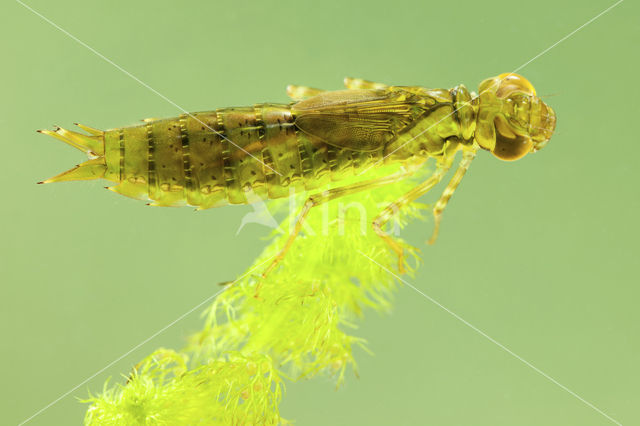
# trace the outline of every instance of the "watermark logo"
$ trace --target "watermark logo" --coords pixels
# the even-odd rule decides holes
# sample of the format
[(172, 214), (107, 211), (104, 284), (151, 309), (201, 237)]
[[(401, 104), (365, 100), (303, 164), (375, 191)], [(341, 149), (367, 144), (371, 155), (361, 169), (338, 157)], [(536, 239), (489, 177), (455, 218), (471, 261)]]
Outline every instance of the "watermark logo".
[(236, 237), (246, 225), (251, 223), (265, 226), (272, 229), (276, 229), (279, 225), (278, 223), (269, 210), (266, 204), (262, 199), (259, 199), (250, 204), (253, 210), (253, 211), (247, 213), (242, 217), (240, 225), (236, 233)]
[[(313, 236), (319, 235), (328, 236), (330, 232), (340, 235), (345, 235), (347, 221), (351, 224), (358, 222), (359, 228), (360, 235), (365, 235), (372, 230), (372, 223), (376, 216), (386, 208), (391, 208), (393, 212), (392, 217), (396, 217), (397, 212), (396, 204), (382, 203), (377, 206), (379, 210), (374, 211), (374, 216), (370, 216), (364, 204), (357, 201), (351, 201), (347, 203), (337, 200), (337, 216), (332, 218), (329, 212), (329, 203), (322, 203), (310, 209), (309, 215), (320, 215), (320, 229), (313, 229), (306, 220), (302, 224), (302, 230), (305, 234)], [(241, 218), (241, 222), (236, 234), (237, 236), (247, 224), (257, 224), (273, 229), (278, 229), (280, 225), (271, 212), (264, 200), (252, 192), (248, 192), (246, 197), (253, 211), (248, 212)], [(297, 219), (303, 210), (303, 206), (295, 196), (294, 190), (290, 189), (288, 208), (290, 217), (297, 218), (289, 222), (289, 232), (291, 233), (296, 224)], [(399, 223), (392, 218), (388, 223), (388, 228), (386, 232), (390, 235), (399, 236), (400, 232)]]

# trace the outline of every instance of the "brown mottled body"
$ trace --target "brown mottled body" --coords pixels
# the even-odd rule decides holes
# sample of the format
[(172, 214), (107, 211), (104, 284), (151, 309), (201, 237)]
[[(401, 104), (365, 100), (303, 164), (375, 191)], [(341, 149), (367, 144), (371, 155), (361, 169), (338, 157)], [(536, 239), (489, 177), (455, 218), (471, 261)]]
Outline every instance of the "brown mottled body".
[(395, 213), (440, 182), (452, 165), (457, 151), (464, 151), (460, 165), (434, 208), (435, 226), (432, 243), (437, 233), (442, 212), (478, 151), (487, 150), (501, 160), (513, 161), (545, 147), (555, 128), (555, 112), (537, 96), (534, 87), (524, 77), (510, 73), (484, 80), (479, 87), (480, 94), (473, 97), (463, 85), (450, 89), (428, 89), (410, 86), (389, 86), (357, 79), (345, 79), (347, 90), (330, 91), (294, 86), (288, 88), (289, 95), (297, 101), (290, 104), (259, 104), (252, 107), (227, 108), (158, 120), (147, 120), (141, 125), (103, 131), (80, 125), (89, 135), (58, 128), (54, 131), (42, 131), (86, 152), (90, 160), (42, 183), (103, 178), (117, 184), (108, 188), (129, 197), (152, 200), (151, 205), (166, 206), (191, 205), (203, 209), (228, 204), (246, 204), (260, 199), (288, 197), (292, 191), (309, 191), (383, 164), (403, 164), (408, 172), (335, 187), (309, 197), (284, 248), (266, 271), (272, 270), (291, 245), (311, 208), (341, 196), (393, 183), (409, 174), (429, 158), (436, 158), (436, 170), (433, 175), (382, 211), (371, 225), (399, 256), (399, 270), (403, 270), (403, 249), (381, 229)]
[(384, 151), (360, 152), (332, 146), (297, 129), (290, 105), (262, 104), (253, 107), (227, 108), (181, 116), (177, 118), (149, 121), (141, 125), (110, 130), (104, 133), (107, 170), (104, 177), (119, 184), (110, 188), (115, 192), (135, 198), (152, 200), (152, 205), (167, 206), (188, 205), (207, 208), (228, 204), (250, 203), (258, 199), (288, 197), (292, 188), (297, 191), (310, 190), (348, 176), (382, 158)]

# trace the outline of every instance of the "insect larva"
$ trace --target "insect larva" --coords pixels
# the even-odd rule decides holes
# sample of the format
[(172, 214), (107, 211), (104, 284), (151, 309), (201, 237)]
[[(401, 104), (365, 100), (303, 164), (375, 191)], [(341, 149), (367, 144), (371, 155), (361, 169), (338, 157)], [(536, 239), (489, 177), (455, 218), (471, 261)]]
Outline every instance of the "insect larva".
[(383, 210), (373, 222), (374, 229), (399, 256), (399, 270), (404, 271), (403, 249), (381, 229), (394, 213), (427, 192), (445, 176), (459, 150), (463, 152), (460, 165), (434, 208), (435, 226), (431, 242), (435, 241), (442, 212), (478, 151), (485, 149), (501, 160), (515, 160), (544, 147), (555, 129), (556, 115), (537, 95), (534, 88), (524, 77), (514, 74), (502, 74), (481, 82), (478, 96), (474, 96), (462, 85), (449, 89), (428, 89), (411, 86), (388, 86), (359, 79), (344, 79), (347, 90), (327, 91), (291, 85), (286, 89), (294, 101), (288, 104), (269, 103), (182, 115), (174, 118), (144, 120), (144, 124), (103, 131), (80, 125), (85, 134), (59, 128), (39, 131), (55, 137), (87, 153), (89, 160), (42, 183), (103, 178), (116, 184), (109, 190), (135, 198), (149, 200), (156, 206), (192, 205), (202, 209), (228, 204), (244, 204), (259, 199), (288, 197), (291, 189), (309, 191), (384, 164), (403, 164), (407, 172), (335, 188), (309, 197), (285, 246), (267, 270), (273, 269), (292, 244), (310, 208), (341, 196), (393, 183), (408, 176), (429, 158), (436, 159), (437, 167), (432, 176)]

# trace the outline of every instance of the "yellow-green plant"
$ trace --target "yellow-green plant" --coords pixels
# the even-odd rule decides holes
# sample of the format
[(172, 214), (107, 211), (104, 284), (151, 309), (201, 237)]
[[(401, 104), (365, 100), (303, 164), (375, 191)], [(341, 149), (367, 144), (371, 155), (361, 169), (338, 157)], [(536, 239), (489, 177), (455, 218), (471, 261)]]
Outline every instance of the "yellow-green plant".
[[(285, 242), (289, 225), (297, 216), (292, 214), (284, 220), (279, 233), (275, 232), (269, 245), (242, 277), (227, 286), (206, 311), (204, 329), (191, 337), (188, 346), (179, 352), (161, 349), (144, 359), (124, 383), (105, 388), (102, 393), (89, 399), (90, 405), (85, 418), (86, 424), (143, 425), (202, 424), (279, 424), (287, 422), (280, 416), (278, 405), (284, 391), (283, 376), (293, 380), (312, 377), (320, 373), (332, 374), (338, 384), (342, 381), (348, 368), (356, 368), (352, 350), (355, 345), (364, 347), (365, 341), (351, 334), (364, 309), (389, 310), (392, 293), (398, 283), (393, 276), (378, 265), (391, 269), (396, 267), (397, 257), (371, 229), (370, 221), (382, 208), (414, 186), (414, 181), (403, 182), (336, 200), (313, 210), (307, 221), (311, 231), (302, 234), (279, 266), (264, 279), (260, 275)], [(402, 226), (405, 219), (420, 216), (420, 205), (412, 204), (390, 227)], [(381, 175), (395, 171), (387, 168), (373, 172)]]

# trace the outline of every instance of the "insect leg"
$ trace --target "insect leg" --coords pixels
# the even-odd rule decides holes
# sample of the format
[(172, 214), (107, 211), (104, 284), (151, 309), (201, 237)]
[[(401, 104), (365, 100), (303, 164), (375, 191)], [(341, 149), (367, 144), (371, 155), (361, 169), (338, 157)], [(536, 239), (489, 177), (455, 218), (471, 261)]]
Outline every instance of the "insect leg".
[(287, 94), (292, 100), (297, 101), (312, 97), (324, 92), (323, 90), (304, 86), (288, 85), (286, 89)]
[(299, 233), (306, 218), (312, 208), (337, 198), (348, 195), (393, 183), (406, 177), (412, 174), (414, 171), (406, 171), (383, 177), (353, 184), (341, 187), (333, 188), (324, 192), (312, 195), (307, 199), (298, 217), (295, 225), (284, 246), (265, 271), (262, 277), (266, 277), (278, 264), (284, 257)]
[(435, 205), (433, 210), (434, 218), (434, 227), (432, 235), (427, 244), (433, 244), (437, 240), (442, 213), (452, 195), (464, 176), (476, 154), (476, 150), (465, 150), (463, 153), (463, 157), (454, 175), (443, 192), (440, 198)]
[(400, 273), (405, 273), (404, 260), (404, 248), (387, 233), (382, 228), (396, 213), (410, 203), (426, 193), (440, 182), (450, 167), (449, 162), (444, 163), (439, 165), (431, 177), (422, 183), (412, 189), (394, 202), (388, 205), (375, 219), (372, 224), (376, 234), (384, 240), (398, 256), (398, 269)]
[(346, 77), (344, 80), (344, 84), (347, 89), (384, 89), (388, 87), (388, 85), (380, 83), (377, 83), (358, 78), (354, 78)]

